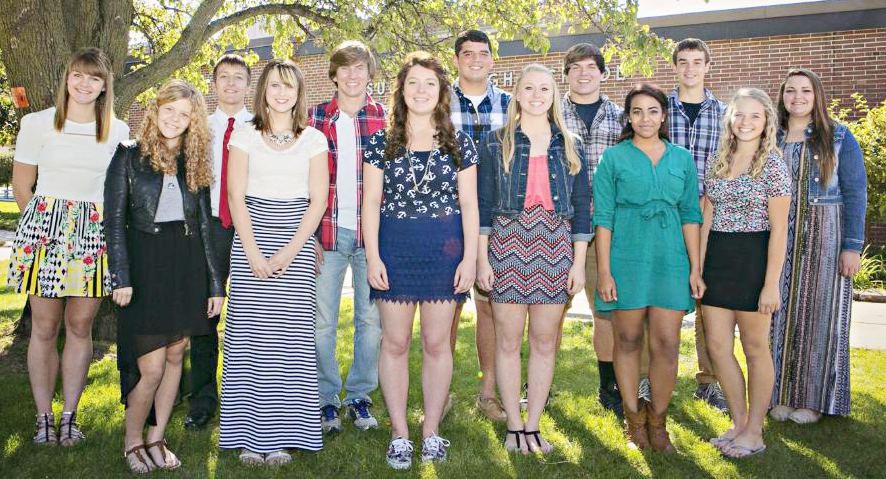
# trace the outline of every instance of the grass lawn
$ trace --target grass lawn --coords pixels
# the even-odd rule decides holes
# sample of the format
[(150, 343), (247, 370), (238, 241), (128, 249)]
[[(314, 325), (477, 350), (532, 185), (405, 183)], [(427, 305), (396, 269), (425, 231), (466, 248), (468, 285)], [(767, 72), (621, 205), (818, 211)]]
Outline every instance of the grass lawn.
[[(248, 469), (240, 465), (234, 452), (217, 449), (217, 422), (207, 431), (194, 433), (183, 430), (184, 407), (176, 407), (166, 437), (185, 465), (180, 472), (154, 474), (172, 477), (371, 477), (535, 478), (722, 477), (886, 477), (886, 389), (881, 385), (886, 364), (886, 352), (852, 350), (852, 415), (847, 418), (825, 417), (819, 424), (805, 427), (789, 423), (768, 422), (765, 435), (769, 450), (763, 455), (743, 460), (725, 460), (705, 440), (728, 428), (728, 418), (692, 398), (694, 363), (693, 332), (683, 331), (678, 383), (670, 409), (669, 428), (679, 453), (671, 456), (631, 451), (625, 447), (621, 429), (612, 413), (605, 413), (596, 400), (597, 374), (591, 342), (593, 330), (591, 323), (567, 321), (555, 379), (557, 394), (542, 421), (541, 430), (558, 450), (547, 457), (509, 455), (502, 447), (506, 427), (480, 419), (473, 405), (478, 382), (474, 345), (474, 318), (467, 312), (462, 319), (452, 388), (455, 407), (442, 425), (441, 435), (452, 442), (449, 462), (437, 465), (420, 465), (417, 450), (413, 467), (409, 472), (393, 472), (383, 458), (390, 435), (380, 392), (375, 392), (373, 412), (381, 419), (381, 429), (360, 433), (345, 419), (345, 432), (325, 440), (322, 453), (295, 453), (292, 464), (275, 469), (267, 468)], [(98, 344), (80, 409), (80, 420), (88, 441), (73, 449), (42, 447), (32, 445), (34, 414), (24, 362), (25, 345), (9, 335), (25, 298), (0, 289), (0, 470), (0, 477), (74, 477), (115, 478), (129, 475), (122, 458), (122, 419), (114, 346)], [(413, 439), (420, 450), (418, 420), (420, 413), (420, 341), (413, 342), (410, 414)], [(343, 302), (339, 352), (344, 373), (351, 353), (351, 301)], [(55, 412), (60, 415), (62, 404), (56, 395)]]
[(20, 216), (19, 209), (15, 201), (0, 201), (0, 229), (7, 230), (15, 230)]

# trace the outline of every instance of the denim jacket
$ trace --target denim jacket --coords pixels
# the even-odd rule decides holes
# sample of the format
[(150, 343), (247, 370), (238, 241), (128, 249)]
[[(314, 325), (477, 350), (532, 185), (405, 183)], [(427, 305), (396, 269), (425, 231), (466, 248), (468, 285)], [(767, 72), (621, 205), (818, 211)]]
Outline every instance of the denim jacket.
[[(501, 166), (502, 148), (497, 131), (486, 136), (479, 149), (480, 156), (479, 183), (480, 234), (485, 235), (491, 234), (494, 215), (514, 216), (522, 212), (526, 193), (530, 146), (529, 139), (518, 126), (515, 132), (515, 152), (509, 173), (505, 173)], [(576, 149), (581, 161), (581, 169), (577, 175), (569, 175), (563, 134), (555, 124), (551, 123), (551, 138), (547, 153), (549, 181), (555, 214), (565, 219), (571, 219), (572, 241), (591, 241), (593, 237), (590, 218), (590, 182), (587, 163), (580, 141), (576, 136)]]
[[(857, 141), (847, 127), (841, 124), (835, 124), (834, 137), (835, 166), (828, 184), (822, 186), (820, 179), (817, 154), (812, 156), (808, 173), (808, 192), (806, 200), (811, 205), (844, 205), (843, 218), (841, 251), (861, 252), (863, 247), (867, 197), (867, 179), (862, 151)], [(779, 145), (784, 148), (785, 131), (779, 131)], [(805, 130), (807, 140), (811, 136), (812, 130), (811, 126)], [(813, 154), (808, 149), (806, 154)]]

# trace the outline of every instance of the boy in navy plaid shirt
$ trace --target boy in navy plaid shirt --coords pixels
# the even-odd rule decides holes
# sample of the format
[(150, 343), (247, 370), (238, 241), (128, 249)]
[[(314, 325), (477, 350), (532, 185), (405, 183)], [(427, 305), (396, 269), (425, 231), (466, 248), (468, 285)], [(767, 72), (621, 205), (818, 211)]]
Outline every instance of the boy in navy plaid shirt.
[[(489, 39), (485, 33), (477, 30), (470, 30), (460, 34), (456, 39), (454, 63), (458, 66), (458, 79), (454, 82), (451, 104), (451, 118), (455, 127), (470, 135), (477, 147), (489, 133), (504, 126), (508, 104), (511, 98), (510, 94), (494, 86), (488, 78), (494, 62)], [(475, 286), (473, 295), (477, 311), (476, 342), (481, 373), (481, 388), (476, 400), (477, 409), (490, 420), (503, 422), (507, 419), (504, 410), (496, 395), (495, 362), (495, 333), (491, 308), (486, 295)], [(460, 305), (456, 310), (451, 337), (453, 353), (461, 309)], [(444, 417), (451, 406), (451, 395), (444, 408)]]

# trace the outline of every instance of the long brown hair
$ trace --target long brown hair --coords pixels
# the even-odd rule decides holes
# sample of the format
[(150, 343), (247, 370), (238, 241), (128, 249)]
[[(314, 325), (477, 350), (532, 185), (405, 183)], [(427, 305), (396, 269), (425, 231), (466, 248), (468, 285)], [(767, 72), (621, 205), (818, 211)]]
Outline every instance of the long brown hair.
[(389, 100), (389, 115), (387, 124), (385, 148), (385, 159), (395, 158), (402, 155), (409, 142), (409, 133), (407, 127), (408, 111), (403, 92), (406, 78), (411, 68), (415, 66), (420, 66), (434, 71), (438, 81), (439, 91), (438, 102), (433, 111), (431, 120), (436, 130), (435, 138), (441, 152), (450, 156), (457, 167), (461, 167), (461, 155), (456, 139), (455, 129), (452, 123), (450, 113), (451, 89), (447, 71), (436, 57), (425, 51), (415, 51), (407, 54), (397, 76), (395, 88)]
[(88, 47), (79, 50), (72, 55), (67, 64), (56, 94), (54, 125), (55, 129), (60, 132), (63, 130), (67, 116), (67, 107), (70, 96), (67, 87), (67, 81), (72, 71), (76, 71), (103, 79), (105, 84), (104, 89), (95, 100), (96, 142), (103, 143), (108, 139), (110, 130), (114, 117), (114, 109), (113, 72), (109, 58), (102, 50), (92, 47)]
[(553, 88), (553, 101), (547, 112), (548, 120), (554, 123), (560, 130), (564, 140), (564, 146), (569, 172), (572, 176), (578, 174), (581, 168), (581, 160), (575, 144), (576, 138), (567, 127), (561, 109), (561, 101), (557, 83), (551, 70), (540, 64), (528, 64), (521, 72), (516, 81), (515, 93), (508, 105), (505, 126), (496, 133), (502, 147), (502, 169), (507, 175), (515, 154), (515, 135), (516, 129), (521, 119), (522, 109), (516, 98), (523, 80), (529, 72), (541, 72), (546, 74), (550, 77)]
[(781, 154), (777, 143), (777, 114), (774, 106), (769, 96), (762, 90), (755, 88), (741, 88), (733, 97), (728, 106), (723, 118), (723, 129), (716, 161), (713, 167), (713, 176), (717, 178), (726, 178), (730, 173), (733, 161), (734, 154), (738, 146), (738, 141), (732, 130), (733, 122), (732, 117), (739, 101), (746, 99), (754, 100), (762, 105), (766, 116), (764, 129), (759, 139), (759, 144), (752, 163), (750, 175), (753, 178), (758, 178), (762, 172), (768, 157), (772, 152)]
[(272, 133), (270, 123), (269, 107), (266, 100), (267, 86), (271, 72), (276, 71), (284, 84), (296, 89), (296, 102), (292, 110), (292, 129), (297, 138), (300, 133), (307, 125), (307, 115), (306, 86), (302, 72), (294, 62), (287, 60), (275, 60), (269, 62), (265, 67), (258, 81), (254, 99), (254, 113), (253, 124), (258, 131), (265, 133)]
[[(195, 193), (199, 188), (209, 186), (212, 182), (211, 141), (207, 111), (203, 97), (191, 83), (177, 79), (173, 79), (164, 84), (158, 92), (157, 97), (148, 106), (136, 137), (141, 149), (142, 156), (147, 159), (155, 171), (171, 175), (177, 174), (177, 156), (183, 149), (185, 158), (185, 175), (188, 189)], [(173, 151), (167, 147), (158, 126), (158, 111), (161, 106), (182, 99), (190, 100), (192, 111), (189, 125), (182, 135), (178, 148)]]
[(789, 70), (779, 89), (778, 104), (779, 125), (787, 132), (788, 128), (789, 113), (784, 104), (784, 92), (787, 80), (794, 76), (803, 76), (809, 79), (813, 89), (814, 99), (812, 114), (812, 132), (808, 140), (809, 146), (813, 155), (818, 157), (817, 164), (822, 185), (827, 185), (833, 173), (835, 162), (833, 143), (834, 123), (827, 112), (827, 102), (823, 86), (818, 76), (810, 70), (801, 68), (794, 68)]

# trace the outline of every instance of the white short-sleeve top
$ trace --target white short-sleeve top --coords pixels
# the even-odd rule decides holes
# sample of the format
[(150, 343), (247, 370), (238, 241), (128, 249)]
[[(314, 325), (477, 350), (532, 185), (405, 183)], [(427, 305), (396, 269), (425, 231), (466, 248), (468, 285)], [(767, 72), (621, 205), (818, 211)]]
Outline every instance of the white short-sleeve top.
[(102, 203), (106, 170), (119, 143), (128, 140), (130, 131), (126, 123), (118, 119), (113, 119), (107, 140), (103, 143), (97, 143), (95, 135), (96, 122), (82, 123), (66, 121), (62, 132), (54, 129), (55, 106), (41, 111), (28, 114), (22, 118), (20, 131), (16, 141), (14, 161), (37, 166), (38, 174), (35, 195), (45, 196), (66, 200)]
[(318, 130), (312, 127), (306, 127), (290, 147), (281, 151), (272, 150), (265, 142), (260, 131), (256, 130), (252, 122), (248, 122), (234, 130), (228, 144), (228, 148), (235, 147), (248, 154), (248, 174), (246, 195), (261, 198), (286, 199), (309, 198), (309, 181), (310, 159), (315, 156), (328, 151), (328, 143), (326, 137)]

